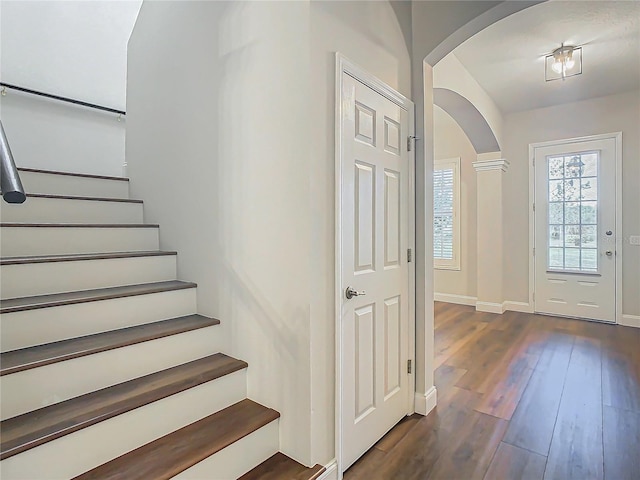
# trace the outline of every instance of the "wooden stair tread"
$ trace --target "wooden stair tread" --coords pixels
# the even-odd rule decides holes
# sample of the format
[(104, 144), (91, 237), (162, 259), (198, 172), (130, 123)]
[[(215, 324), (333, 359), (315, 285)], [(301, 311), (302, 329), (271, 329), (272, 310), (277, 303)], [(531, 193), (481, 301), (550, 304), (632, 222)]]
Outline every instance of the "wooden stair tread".
[(47, 442), (156, 401), (247, 367), (247, 363), (217, 352), (217, 354), (206, 357), (96, 391), (5, 420), (0, 425), (2, 432), (2, 442), (0, 446), (0, 460), (7, 458)]
[(0, 257), (0, 265), (32, 264), (41, 263), (64, 262), (72, 261), (95, 260), (129, 258), (160, 256), (166, 256), (177, 255), (176, 251), (162, 251), (157, 250), (153, 251), (133, 251), (121, 252), (99, 253), (77, 254), (49, 255), (13, 257)]
[(55, 342), (11, 351), (0, 354), (0, 376), (6, 375), (46, 365), (122, 347), (210, 326), (220, 324), (219, 320), (205, 317), (200, 315), (191, 315), (182, 317), (119, 329)]
[(159, 228), (159, 224), (137, 224), (133, 223), (115, 224), (100, 224), (78, 223), (34, 223), (12, 222), (0, 222), (0, 227), (10, 227), (14, 228), (18, 227), (37, 228)]
[(278, 412), (258, 404), (247, 398), (231, 406), (136, 449), (76, 477), (75, 480), (114, 480), (118, 479), (137, 480), (164, 480), (172, 477), (273, 421), (280, 417)]
[(5, 313), (51, 307), (111, 299), (169, 291), (192, 288), (198, 286), (194, 283), (175, 280), (156, 282), (125, 286), (113, 287), (45, 295), (0, 300), (0, 313)]
[(39, 169), (20, 167), (16, 168), (20, 171), (36, 173), (50, 174), (57, 175), (99, 179), (107, 180), (122, 181), (129, 181), (129, 179), (124, 177), (109, 176), (89, 174), (69, 172), (54, 171), (50, 170)]
[(82, 196), (70, 195), (48, 194), (43, 194), (29, 193), (26, 194), (27, 198), (42, 198), (53, 199), (76, 200), (96, 201), (109, 202), (129, 203), (142, 204), (144, 200), (134, 199), (117, 198), (109, 197), (100, 197)]
[(326, 469), (322, 466), (317, 464), (314, 467), (308, 468), (280, 452), (274, 455), (238, 479), (239, 480), (316, 480)]

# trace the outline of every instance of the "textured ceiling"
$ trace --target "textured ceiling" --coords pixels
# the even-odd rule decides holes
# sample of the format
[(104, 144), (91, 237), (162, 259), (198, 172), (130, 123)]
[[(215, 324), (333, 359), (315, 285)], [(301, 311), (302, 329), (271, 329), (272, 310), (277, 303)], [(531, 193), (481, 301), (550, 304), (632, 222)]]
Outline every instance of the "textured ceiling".
[[(480, 32), (455, 49), (453, 53), (493, 99), (504, 114), (640, 89), (640, 1), (556, 1), (552, 0), (526, 9), (502, 20)], [(562, 43), (583, 46), (583, 74), (563, 80), (544, 82), (544, 57)]]

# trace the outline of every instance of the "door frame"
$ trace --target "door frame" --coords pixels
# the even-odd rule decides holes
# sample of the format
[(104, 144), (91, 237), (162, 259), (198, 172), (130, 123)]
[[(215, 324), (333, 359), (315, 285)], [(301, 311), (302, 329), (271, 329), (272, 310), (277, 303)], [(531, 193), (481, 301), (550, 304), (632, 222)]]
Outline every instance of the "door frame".
[[(343, 160), (342, 147), (343, 110), (342, 105), (343, 74), (346, 74), (388, 99), (408, 112), (408, 136), (415, 138), (415, 107), (413, 102), (350, 60), (339, 52), (336, 52), (335, 117), (335, 293), (335, 348), (336, 352), (335, 417), (335, 451), (339, 480), (343, 477), (343, 466), (342, 452), (343, 448), (342, 404), (343, 394), (342, 385), (344, 361), (341, 330), (342, 290), (342, 260), (343, 256), (342, 245), (342, 188), (343, 184), (342, 171)], [(408, 247), (413, 251), (413, 259), (408, 265), (409, 274), (408, 297), (408, 324), (409, 346), (408, 357), (412, 362), (413, 367), (409, 377), (409, 389), (407, 401), (407, 415), (414, 413), (415, 409), (415, 306), (415, 254), (416, 250), (415, 233), (415, 145), (413, 144), (409, 153)]]
[(611, 133), (594, 135), (542, 142), (533, 143), (529, 144), (529, 277), (529, 304), (533, 313), (535, 313), (535, 303), (534, 299), (535, 287), (535, 261), (533, 253), (535, 246), (535, 216), (534, 205), (536, 184), (535, 183), (535, 148), (565, 145), (582, 142), (613, 139), (616, 145), (615, 172), (615, 226), (616, 236), (615, 247), (616, 251), (615, 264), (615, 324), (622, 324), (622, 284), (623, 246), (622, 223), (622, 132)]

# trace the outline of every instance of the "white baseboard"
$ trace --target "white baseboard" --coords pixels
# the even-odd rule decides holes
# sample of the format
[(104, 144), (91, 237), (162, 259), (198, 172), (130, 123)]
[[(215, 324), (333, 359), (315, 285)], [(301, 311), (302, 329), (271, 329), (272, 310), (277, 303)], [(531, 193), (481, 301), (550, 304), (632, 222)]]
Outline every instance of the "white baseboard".
[(453, 294), (441, 293), (434, 293), (434, 300), (437, 301), (470, 306), (475, 306), (477, 301), (477, 297)]
[(476, 297), (463, 295), (443, 293), (434, 293), (434, 300), (437, 301), (462, 305), (475, 306), (477, 311), (501, 314), (505, 311), (512, 311), (528, 313), (533, 313), (533, 308), (528, 302), (510, 301), (504, 301), (503, 303), (483, 302), (478, 301)]
[(415, 412), (422, 415), (426, 416), (436, 406), (437, 402), (437, 391), (435, 386), (432, 386), (427, 392), (423, 394), (418, 392), (415, 393)]
[(623, 314), (621, 318), (621, 320), (620, 324), (626, 326), (640, 328), (640, 316), (637, 315)]
[(530, 304), (526, 302), (510, 301), (504, 301), (503, 304), (503, 311), (511, 311), (527, 313), (533, 313), (533, 308)]
[(329, 464), (325, 465), (325, 470), (316, 480), (338, 480), (338, 473), (337, 462), (334, 458)]
[(485, 312), (498, 314), (502, 314), (504, 311), (504, 303), (483, 302), (479, 301), (476, 304), (476, 310), (481, 312)]

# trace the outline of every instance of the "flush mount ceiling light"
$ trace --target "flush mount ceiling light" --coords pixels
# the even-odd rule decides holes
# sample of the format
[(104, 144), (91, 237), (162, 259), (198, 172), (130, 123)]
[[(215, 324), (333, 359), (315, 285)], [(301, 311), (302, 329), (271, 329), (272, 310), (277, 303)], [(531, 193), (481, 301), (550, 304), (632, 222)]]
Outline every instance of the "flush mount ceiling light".
[(574, 76), (582, 73), (582, 47), (578, 47), (562, 44), (561, 47), (555, 50), (550, 54), (545, 56), (545, 80), (549, 81), (561, 79), (563, 80), (568, 77)]

